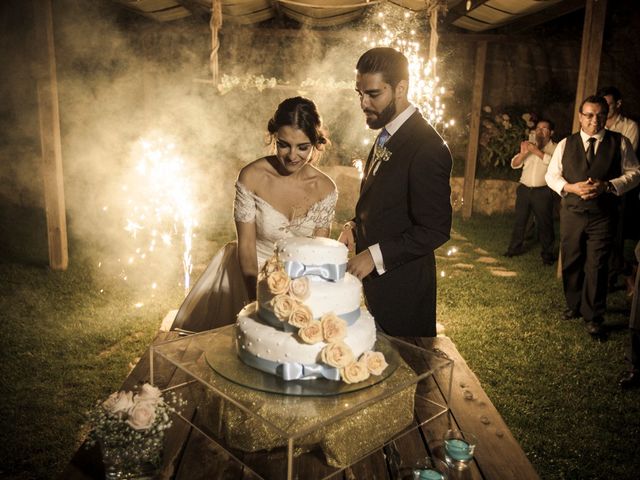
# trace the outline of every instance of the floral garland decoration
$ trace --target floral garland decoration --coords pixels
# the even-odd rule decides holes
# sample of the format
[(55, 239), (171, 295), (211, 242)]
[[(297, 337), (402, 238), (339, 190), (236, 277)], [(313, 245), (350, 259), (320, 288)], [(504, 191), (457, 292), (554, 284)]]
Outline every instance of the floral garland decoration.
[(225, 74), (221, 77), (220, 82), (217, 86), (218, 90), (221, 95), (225, 95), (235, 88), (241, 88), (242, 90), (246, 90), (250, 88), (256, 88), (260, 93), (267, 88), (275, 88), (277, 84), (277, 81), (275, 77), (267, 78), (262, 75), (257, 76), (251, 74), (247, 74), (241, 77), (232, 76)]

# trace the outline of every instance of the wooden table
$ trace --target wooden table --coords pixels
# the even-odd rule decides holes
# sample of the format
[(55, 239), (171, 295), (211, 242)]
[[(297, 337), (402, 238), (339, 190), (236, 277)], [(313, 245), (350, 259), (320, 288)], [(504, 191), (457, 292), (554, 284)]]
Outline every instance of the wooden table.
[[(453, 376), (435, 374), (434, 379), (444, 393), (450, 390), (449, 412), (432, 420), (331, 477), (337, 480), (371, 479), (392, 480), (406, 478), (416, 460), (427, 455), (442, 459), (442, 436), (447, 429), (453, 427), (474, 432), (478, 438), (478, 446), (469, 469), (450, 475), (450, 479), (539, 479), (538, 475), (476, 378), (448, 337), (428, 338), (406, 339), (406, 341), (430, 350), (437, 349), (454, 361)], [(248, 480), (258, 478), (232, 459), (227, 452), (219, 448), (189, 423), (178, 420), (170, 429), (165, 442), (164, 463), (158, 478), (190, 479)], [(60, 478), (73, 480), (105, 478), (98, 448), (81, 448), (76, 453)], [(149, 350), (123, 383), (122, 389), (128, 390), (150, 379)], [(162, 385), (180, 385), (191, 378), (178, 368), (165, 368), (154, 373), (154, 377), (162, 379)], [(332, 471), (316, 460), (298, 470), (300, 479), (323, 478)], [(267, 455), (267, 462), (280, 477), (286, 458), (281, 452)], [(198, 411), (196, 398), (185, 398), (188, 402), (184, 416), (193, 419)], [(175, 332), (160, 332), (153, 343), (157, 344), (178, 337)], [(423, 414), (417, 401), (415, 415), (418, 420)], [(195, 354), (188, 349), (183, 353), (187, 357)]]

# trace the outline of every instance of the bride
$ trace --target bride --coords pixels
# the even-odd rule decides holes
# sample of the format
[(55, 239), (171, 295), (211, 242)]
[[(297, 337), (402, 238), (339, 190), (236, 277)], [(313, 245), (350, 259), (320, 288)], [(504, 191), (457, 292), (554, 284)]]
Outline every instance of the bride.
[(283, 101), (267, 124), (271, 140), (275, 145), (275, 154), (258, 159), (241, 169), (236, 184), (234, 207), (237, 242), (230, 242), (216, 254), (179, 309), (171, 328), (197, 332), (231, 324), (242, 307), (256, 298), (256, 283), (259, 266), (272, 255), (274, 243), (282, 238), (294, 236), (329, 236), (337, 199), (337, 190), (332, 180), (312, 165), (327, 142), (318, 110), (311, 100), (301, 97), (294, 97)]

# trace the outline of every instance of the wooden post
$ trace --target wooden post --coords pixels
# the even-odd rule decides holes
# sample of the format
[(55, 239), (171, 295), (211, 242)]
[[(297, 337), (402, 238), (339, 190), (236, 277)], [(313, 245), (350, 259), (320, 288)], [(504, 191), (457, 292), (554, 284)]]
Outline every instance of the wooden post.
[(217, 88), (219, 81), (219, 66), (218, 62), (219, 40), (218, 33), (222, 25), (222, 21), (221, 0), (212, 0), (212, 4), (210, 21), (211, 37), (211, 42), (212, 48), (210, 56), (210, 66), (214, 88)]
[(432, 63), (433, 68), (435, 68), (435, 60), (437, 56), (437, 49), (439, 38), (437, 30), (438, 16), (438, 6), (431, 4), (429, 12), (430, 38), (429, 45), (429, 59)]
[(157, 97), (157, 70), (155, 62), (153, 62), (149, 53), (156, 46), (157, 39), (154, 33), (151, 29), (145, 29), (142, 34), (142, 90), (144, 117), (144, 128), (148, 130), (152, 127), (155, 118), (154, 111), (154, 101)]
[(480, 120), (483, 96), (485, 69), (487, 53), (487, 41), (480, 41), (476, 47), (476, 53), (471, 111), (470, 128), (469, 139), (465, 169), (463, 192), (463, 207), (462, 211), (464, 220), (470, 218), (472, 214), (475, 179), (476, 168), (480, 127)]
[(606, 17), (607, 0), (587, 0), (586, 3), (579, 70), (575, 104), (574, 108), (573, 129), (574, 132), (579, 129), (579, 107), (584, 98), (595, 93), (597, 89), (601, 54), (604, 28)]
[(37, 88), (42, 161), (43, 165), (44, 194), (48, 237), (49, 263), (52, 270), (65, 270), (68, 266), (68, 248), (63, 177), (56, 68), (51, 0), (33, 0), (36, 36), (37, 40), (34, 51), (36, 56)]

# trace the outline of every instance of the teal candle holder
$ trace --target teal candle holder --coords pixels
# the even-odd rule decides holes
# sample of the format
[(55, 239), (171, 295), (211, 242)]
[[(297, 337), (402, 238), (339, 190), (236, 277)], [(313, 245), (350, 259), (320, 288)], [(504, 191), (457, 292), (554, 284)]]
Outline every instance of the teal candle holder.
[(472, 433), (450, 428), (444, 435), (444, 452), (447, 465), (459, 470), (466, 468), (473, 457), (477, 442), (477, 437)]
[(432, 460), (428, 458), (423, 462), (419, 462), (414, 468), (412, 472), (412, 480), (448, 480), (447, 470), (447, 466), (443, 461), (436, 459)]

